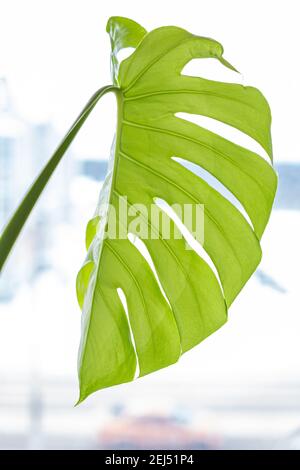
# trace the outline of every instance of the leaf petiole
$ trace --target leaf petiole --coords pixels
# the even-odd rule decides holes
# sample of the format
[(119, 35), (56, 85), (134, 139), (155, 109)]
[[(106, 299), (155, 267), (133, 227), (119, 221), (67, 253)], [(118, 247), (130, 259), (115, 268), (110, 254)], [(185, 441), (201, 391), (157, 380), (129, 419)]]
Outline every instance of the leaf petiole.
[(82, 111), (74, 122), (65, 136), (26, 194), (7, 224), (2, 233), (0, 239), (0, 273), (23, 227), (33, 208), (57, 166), (85, 121), (101, 97), (110, 92), (116, 92), (118, 88), (112, 85), (108, 85), (97, 90), (90, 99)]

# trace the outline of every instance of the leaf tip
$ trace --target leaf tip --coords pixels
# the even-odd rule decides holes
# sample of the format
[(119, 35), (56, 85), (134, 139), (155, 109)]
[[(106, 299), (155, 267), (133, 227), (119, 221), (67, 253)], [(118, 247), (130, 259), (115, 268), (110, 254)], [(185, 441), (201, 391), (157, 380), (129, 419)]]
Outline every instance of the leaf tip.
[(223, 57), (221, 56), (219, 59), (222, 64), (231, 70), (239, 74), (241, 73), (231, 64)]

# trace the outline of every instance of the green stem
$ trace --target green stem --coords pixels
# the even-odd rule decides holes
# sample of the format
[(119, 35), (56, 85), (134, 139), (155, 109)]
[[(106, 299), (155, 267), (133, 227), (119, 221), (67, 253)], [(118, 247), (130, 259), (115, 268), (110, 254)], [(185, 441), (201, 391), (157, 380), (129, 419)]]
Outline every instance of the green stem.
[(110, 91), (117, 92), (117, 87), (110, 85), (98, 90), (90, 99), (65, 136), (55, 151), (30, 188), (3, 231), (0, 240), (0, 273), (26, 221), (38, 199), (46, 185), (63, 156), (87, 118), (101, 97)]

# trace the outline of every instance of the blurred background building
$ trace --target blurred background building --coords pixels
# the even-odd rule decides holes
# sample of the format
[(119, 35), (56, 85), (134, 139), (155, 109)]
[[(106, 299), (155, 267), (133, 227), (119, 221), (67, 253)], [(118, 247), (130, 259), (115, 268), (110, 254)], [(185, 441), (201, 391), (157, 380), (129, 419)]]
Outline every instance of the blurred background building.
[[(62, 223), (68, 224), (72, 223), (74, 216), (74, 210), (71, 198), (71, 184), (77, 176), (91, 178), (99, 182), (105, 177), (107, 162), (103, 160), (96, 161), (86, 158), (81, 161), (79, 157), (75, 160), (70, 153), (68, 158), (64, 160), (55, 174), (56, 184), (46, 188), (45, 195), (38, 204), (31, 220), (29, 229), (25, 231), (22, 244), (22, 249), (17, 248), (13, 263), (9, 262), (1, 281), (0, 292), (0, 300), (10, 300), (16, 292), (21, 282), (33, 280), (43, 270), (55, 269), (55, 261), (51, 256), (51, 246), (53, 239), (53, 232), (57, 231), (57, 226)], [(2, 230), (6, 222), (22, 198), (24, 191), (32, 182), (58, 144), (58, 134), (51, 122), (30, 123), (20, 116), (15, 109), (6, 78), (0, 78), (0, 226)], [(14, 268), (17, 263), (18, 269)]]

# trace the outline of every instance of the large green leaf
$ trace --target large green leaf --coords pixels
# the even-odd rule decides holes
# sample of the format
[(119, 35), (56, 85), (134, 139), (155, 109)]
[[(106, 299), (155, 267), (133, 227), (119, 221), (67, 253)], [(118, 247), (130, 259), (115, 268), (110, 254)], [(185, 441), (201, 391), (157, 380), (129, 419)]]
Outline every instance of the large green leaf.
[[(232, 67), (222, 57), (223, 47), (214, 40), (197, 36), (177, 27), (161, 27), (148, 33), (138, 24), (125, 18), (113, 17), (108, 22), (107, 28), (112, 44), (112, 72), (118, 104), (118, 124), (108, 174), (101, 192), (97, 210), (87, 229), (87, 258), (77, 278), (78, 300), (83, 309), (81, 344), (79, 354), (80, 401), (96, 390), (131, 380), (135, 377), (137, 368), (141, 376), (176, 362), (182, 353), (196, 345), (226, 322), (227, 309), (256, 268), (261, 258), (260, 240), (269, 217), (276, 189), (277, 178), (271, 164), (258, 155), (204, 128), (176, 116), (180, 112), (203, 115), (234, 127), (257, 141), (272, 159), (270, 128), (271, 118), (269, 107), (263, 95), (255, 88), (187, 76), (181, 73), (184, 66), (193, 58), (214, 58), (227, 67)], [(111, 209), (103, 210), (103, 203), (110, 203), (118, 211), (119, 199), (126, 196), (129, 208), (138, 203), (149, 209), (157, 197), (171, 204), (204, 204), (205, 235), (203, 247), (213, 263), (218, 274), (193, 250), (187, 250), (184, 239), (164, 239), (160, 234), (154, 239), (145, 239), (144, 243), (155, 267), (159, 281), (150, 265), (130, 239), (112, 239), (104, 236)], [(187, 169), (171, 157), (178, 157), (198, 165), (219, 180), (239, 201), (251, 220), (251, 226), (238, 208), (203, 179)], [(135, 51), (119, 65), (117, 55), (120, 49), (134, 46)], [(123, 291), (128, 306), (121, 302), (118, 289)]]

